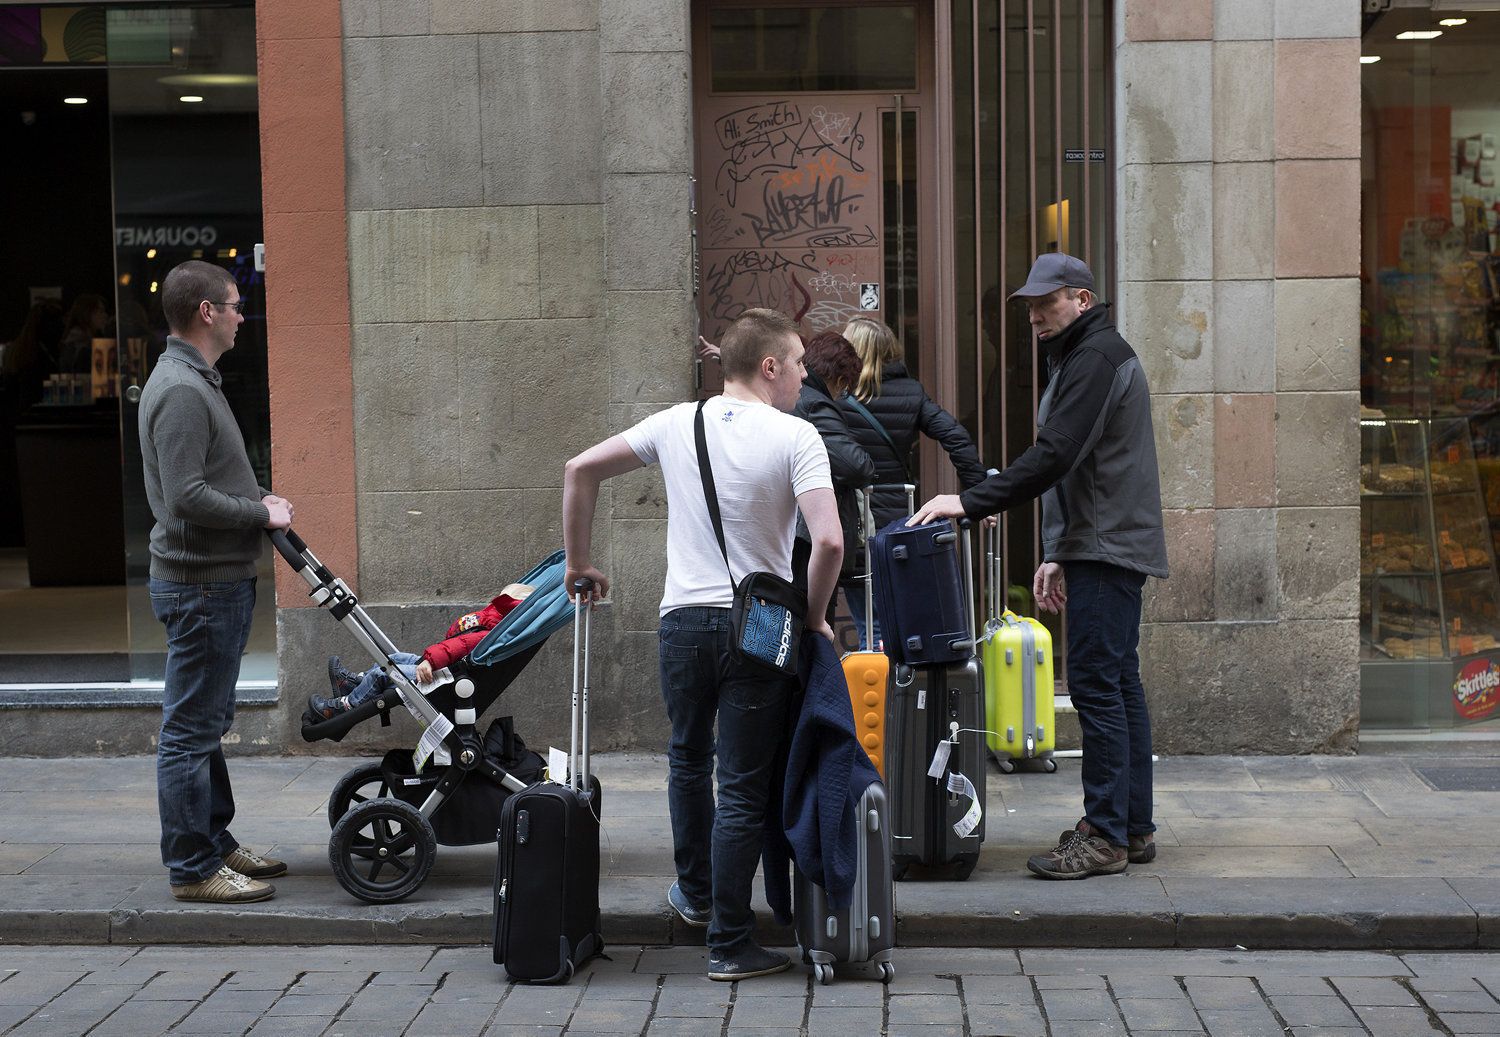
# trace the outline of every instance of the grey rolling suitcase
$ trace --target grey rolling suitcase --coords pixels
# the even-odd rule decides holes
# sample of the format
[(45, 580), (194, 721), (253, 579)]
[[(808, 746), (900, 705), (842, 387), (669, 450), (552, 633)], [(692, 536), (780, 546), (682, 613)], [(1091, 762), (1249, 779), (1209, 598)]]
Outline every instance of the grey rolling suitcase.
[[(981, 662), (971, 648), (966, 660), (931, 666), (897, 666), (888, 710), (885, 772), (891, 799), (893, 876), (900, 881), (911, 865), (936, 866), (954, 865), (954, 877), (966, 880), (976, 867), (984, 834), (986, 758), (985, 688)], [(971, 541), (967, 522), (962, 534), (963, 578), (972, 618), (974, 597)]]
[(861, 796), (859, 808), (861, 821), (856, 876), (851, 903), (847, 907), (835, 909), (830, 905), (826, 891), (797, 870), (794, 885), (794, 911), (796, 938), (803, 962), (811, 965), (820, 984), (831, 983), (835, 965), (867, 965), (877, 970), (883, 984), (894, 979), (895, 915), (888, 800), (885, 786), (873, 781)]

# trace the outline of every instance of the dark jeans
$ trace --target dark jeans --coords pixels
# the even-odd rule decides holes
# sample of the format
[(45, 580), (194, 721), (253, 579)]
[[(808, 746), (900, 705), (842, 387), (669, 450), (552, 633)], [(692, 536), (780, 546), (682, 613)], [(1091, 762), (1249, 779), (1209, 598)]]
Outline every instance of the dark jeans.
[[(672, 610), (660, 620), (660, 682), (672, 729), (669, 747), (669, 801), (676, 868), (681, 891), (692, 905), (713, 908), (706, 941), (711, 951), (734, 954), (750, 943), (754, 922), (750, 893), (763, 846), (765, 812), (777, 749), (784, 736), (794, 682), (749, 671), (729, 657), (729, 610), (720, 608), (689, 607)], [(716, 758), (718, 774), (717, 810), (711, 780)]]
[[(881, 631), (878, 616), (866, 617), (865, 578), (841, 580), (839, 585), (844, 591), (856, 629), (861, 649), (880, 650)], [(867, 637), (866, 630), (867, 621), (872, 624), (872, 629)]]
[(1145, 575), (1106, 563), (1064, 561), (1067, 596), (1068, 685), (1082, 733), (1082, 777), (1085, 819), (1114, 845), (1126, 845), (1128, 835), (1152, 833), (1152, 757), (1150, 721), (1139, 669), (1138, 648)]
[(255, 579), (205, 584), (181, 584), (152, 578), (148, 587), (154, 615), (166, 626), (167, 646), (163, 716), (157, 752), (158, 800), (162, 832), (161, 851), (172, 885), (190, 884), (210, 877), (222, 866), (222, 858), (239, 845), (227, 829), (235, 810), (221, 739), (230, 729), (234, 718), (235, 691), (241, 660), (250, 630), (255, 597)]
[[(365, 671), (356, 685), (348, 695), (349, 705), (352, 709), (382, 694), (392, 686), (392, 681), (381, 667), (375, 666)], [(391, 656), (408, 678), (415, 680), (416, 665), (422, 656), (410, 653), (396, 652)]]

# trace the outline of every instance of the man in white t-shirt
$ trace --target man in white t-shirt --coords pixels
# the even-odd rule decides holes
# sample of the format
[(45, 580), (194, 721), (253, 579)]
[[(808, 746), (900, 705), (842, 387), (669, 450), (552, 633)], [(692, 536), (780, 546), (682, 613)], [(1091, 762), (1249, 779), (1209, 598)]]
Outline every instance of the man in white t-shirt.
[[(722, 518), (728, 566), (713, 529), (699, 468), (694, 429), (697, 403), (685, 403), (657, 413), (567, 462), (563, 501), (568, 587), (581, 576), (593, 579), (595, 598), (607, 594), (609, 581), (591, 562), (591, 527), (601, 481), (654, 462), (662, 467), (668, 497), (667, 576), (660, 611), (660, 678), (671, 725), (669, 798), (678, 881), (668, 891), (669, 904), (687, 924), (707, 928), (710, 979), (729, 981), (778, 972), (790, 965), (787, 955), (762, 948), (753, 940), (752, 884), (762, 849), (765, 809), (778, 745), (785, 735), (795, 680), (762, 675), (733, 659), (728, 648), (733, 584), (752, 571), (770, 571), (790, 580), (796, 514), (802, 512), (814, 544), (809, 565), (807, 628), (833, 640), (824, 616), (841, 565), (842, 537), (825, 448), (814, 426), (789, 414), (800, 396), (803, 346), (789, 317), (768, 309), (750, 309), (737, 320), (720, 342), (725, 389), (704, 406), (707, 447)], [(718, 810), (711, 780), (717, 758)]]

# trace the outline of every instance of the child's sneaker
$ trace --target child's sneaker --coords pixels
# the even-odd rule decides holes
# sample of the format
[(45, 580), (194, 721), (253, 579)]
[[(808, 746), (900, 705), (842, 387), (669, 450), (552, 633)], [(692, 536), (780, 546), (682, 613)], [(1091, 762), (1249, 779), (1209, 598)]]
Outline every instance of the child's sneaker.
[(308, 709), (315, 716), (324, 720), (329, 720), (345, 712), (350, 708), (347, 697), (326, 698), (318, 695), (311, 695), (308, 700)]
[(171, 891), (174, 898), (183, 901), (230, 904), (249, 903), (268, 899), (274, 895), (276, 889), (270, 884), (249, 878), (226, 865), (222, 867), (212, 876), (199, 882), (182, 885), (171, 885)]
[(359, 675), (355, 674), (343, 667), (339, 655), (329, 656), (328, 665), (328, 673), (331, 691), (334, 698), (346, 697), (355, 689), (360, 679)]

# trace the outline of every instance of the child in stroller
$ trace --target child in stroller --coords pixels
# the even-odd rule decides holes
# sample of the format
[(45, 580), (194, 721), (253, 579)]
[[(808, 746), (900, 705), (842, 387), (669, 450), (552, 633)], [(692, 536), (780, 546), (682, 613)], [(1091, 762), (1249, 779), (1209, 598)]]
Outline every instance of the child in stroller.
[(548, 636), (575, 618), (576, 610), (563, 586), (565, 552), (556, 550), (518, 581), (533, 591), (522, 600), (513, 586), (501, 594), (514, 600), (513, 605), (426, 686), (419, 687), (400, 660), (407, 657), (368, 615), (347, 583), (333, 574), (291, 529), (270, 531), (270, 539), (283, 560), (309, 585), (312, 602), (326, 610), (361, 645), (388, 683), (368, 699), (326, 718), (309, 710), (303, 715), (302, 736), (306, 741), (341, 740), (355, 727), (377, 716), (388, 726), (392, 711), (404, 706), (423, 729), (415, 749), (394, 748), (346, 773), (328, 796), (329, 860), (337, 882), (351, 895), (375, 904), (402, 900), (424, 884), (439, 845), (469, 845), (494, 840), (500, 812), (508, 796), (542, 777), (543, 761), (515, 732), (510, 717), (498, 717), (482, 732), (478, 721), (542, 648)]
[[(449, 625), (444, 639), (429, 646), (419, 655), (403, 652), (395, 653), (390, 657), (408, 677), (425, 687), (433, 683), (435, 673), (466, 657), (485, 635), (532, 593), (534, 588), (524, 584), (513, 583), (508, 585), (482, 609), (461, 615)], [(344, 668), (339, 655), (329, 657), (328, 668), (332, 697), (325, 697), (314, 694), (308, 699), (308, 711), (315, 716), (327, 720), (358, 706), (390, 690), (392, 683), (383, 666), (374, 666), (359, 675)]]

